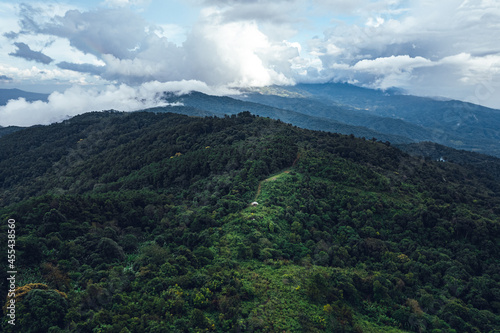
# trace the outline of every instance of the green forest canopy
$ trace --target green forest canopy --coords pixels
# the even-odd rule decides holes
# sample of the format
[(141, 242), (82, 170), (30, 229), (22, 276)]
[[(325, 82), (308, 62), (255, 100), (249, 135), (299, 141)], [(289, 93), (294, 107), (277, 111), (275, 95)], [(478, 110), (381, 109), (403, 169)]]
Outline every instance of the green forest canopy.
[[(17, 221), (18, 308), (16, 329), (25, 332), (246, 332), (402, 332), (493, 332), (500, 329), (500, 283), (499, 242), (500, 188), (496, 179), (462, 166), (412, 157), (385, 143), (331, 133), (309, 131), (247, 113), (221, 118), (197, 118), (170, 114), (105, 112), (84, 114), (61, 123), (23, 130), (0, 138), (1, 221), (12, 218)], [(6, 300), (6, 272), (0, 272), (2, 298)], [(14, 331), (5, 318), (2, 324), (3, 331)], [(6, 225), (2, 223), (2, 244), (6, 244)], [(8, 262), (3, 250), (2, 262)], [(256, 199), (258, 206), (249, 205)]]

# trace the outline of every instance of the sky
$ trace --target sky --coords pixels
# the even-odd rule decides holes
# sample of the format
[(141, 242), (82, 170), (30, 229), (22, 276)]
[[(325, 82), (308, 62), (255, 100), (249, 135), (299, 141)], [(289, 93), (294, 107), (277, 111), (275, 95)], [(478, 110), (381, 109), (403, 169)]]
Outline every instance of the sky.
[(216, 95), (236, 93), (238, 88), (303, 83), (346, 82), (370, 88), (383, 89), (398, 87), (413, 95), (453, 98), (500, 109), (500, 1), (494, 0), (246, 0), (80, 0), (35, 1), (2, 0), (0, 4), (0, 88), (17, 88), (29, 91), (51, 93), (48, 102), (29, 103), (23, 100), (12, 101), (0, 108), (0, 126), (46, 124), (86, 111), (112, 109), (127, 111), (164, 104), (157, 94), (166, 90), (183, 92), (194, 90)]

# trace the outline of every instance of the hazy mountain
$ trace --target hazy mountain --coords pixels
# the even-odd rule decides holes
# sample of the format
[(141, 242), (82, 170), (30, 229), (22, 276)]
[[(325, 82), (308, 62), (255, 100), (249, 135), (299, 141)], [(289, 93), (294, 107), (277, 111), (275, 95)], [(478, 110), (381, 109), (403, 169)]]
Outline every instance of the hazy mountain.
[[(253, 114), (274, 119), (278, 119), (286, 123), (289, 123), (302, 128), (332, 132), (344, 134), (352, 134), (358, 137), (373, 138), (383, 141), (389, 141), (395, 143), (407, 143), (417, 141), (404, 136), (388, 132), (378, 131), (359, 125), (346, 124), (342, 119), (332, 119), (327, 112), (318, 114), (302, 112), (303, 108), (281, 108), (266, 102), (260, 103), (256, 103), (242, 100), (235, 98), (237, 96), (229, 97), (210, 96), (199, 92), (191, 92), (191, 93), (179, 96), (172, 94), (166, 94), (166, 100), (170, 102), (181, 102), (184, 106), (194, 108), (208, 112), (219, 116), (232, 115), (245, 111), (249, 111)], [(178, 108), (173, 112), (183, 113), (182, 108)], [(409, 131), (409, 127), (416, 127), (411, 125), (404, 128)], [(383, 129), (384, 125), (380, 124), (379, 128)], [(403, 130), (397, 132), (404, 134)], [(165, 110), (170, 111), (169, 106)], [(394, 122), (391, 118), (388, 122)], [(348, 112), (343, 109), (342, 112)], [(382, 120), (379, 117), (377, 121)]]
[[(459, 149), (500, 156), (500, 111), (458, 101), (442, 100), (404, 95), (401, 91), (394, 89), (386, 91), (367, 89), (347, 84), (330, 83), (326, 84), (299, 84), (295, 86), (279, 87), (275, 86), (248, 90), (241, 95), (226, 97), (210, 96), (195, 92), (182, 96), (166, 94), (168, 101), (181, 101), (187, 108), (177, 108), (174, 112), (196, 115), (229, 115), (248, 110), (254, 114), (280, 120), (303, 128), (350, 134), (360, 137), (373, 138), (394, 143), (406, 143), (428, 141)], [(15, 89), (7, 90), (0, 90), (0, 103), (6, 104), (7, 100), (21, 97), (31, 101), (47, 99), (47, 95), (30, 93)], [(0, 135), (12, 132), (18, 128), (0, 129)]]
[(354, 109), (351, 107), (340, 106), (332, 104), (329, 100), (325, 99), (306, 97), (287, 97), (275, 95), (264, 95), (255, 93), (242, 96), (234, 96), (245, 100), (249, 100), (263, 104), (287, 110), (292, 110), (309, 116), (338, 121), (347, 124), (358, 126), (362, 126), (381, 133), (406, 137), (414, 141), (420, 141), (425, 140), (432, 136), (432, 131), (423, 127), (397, 119), (373, 115), (363, 110)]
[(39, 100), (43, 101), (47, 101), (49, 95), (47, 94), (36, 93), (23, 91), (24, 90), (14, 89), (0, 89), (0, 105), (6, 105), (9, 100), (23, 98), (30, 102)]
[(352, 125), (365, 126), (383, 133), (389, 133), (406, 136), (415, 141), (431, 141), (452, 147), (500, 156), (500, 111), (468, 103), (452, 100), (443, 100), (405, 95), (396, 90), (382, 91), (363, 88), (347, 84), (333, 83), (326, 84), (301, 84), (288, 87), (268, 87), (251, 91), (242, 97), (246, 100), (294, 110), (309, 114), (320, 114)]

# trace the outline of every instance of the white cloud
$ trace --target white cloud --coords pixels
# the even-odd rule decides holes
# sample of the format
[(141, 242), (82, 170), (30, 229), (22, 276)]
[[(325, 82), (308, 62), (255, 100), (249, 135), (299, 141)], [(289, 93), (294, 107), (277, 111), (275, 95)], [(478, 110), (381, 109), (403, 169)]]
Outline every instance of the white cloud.
[[(165, 82), (186, 79), (199, 80), (215, 85), (249, 86), (275, 84), (293, 84), (292, 62), (299, 56), (296, 44), (272, 40), (262, 32), (255, 21), (232, 21), (227, 19), (227, 9), (212, 8), (205, 10), (197, 25), (187, 34), (185, 42), (180, 46), (171, 42), (165, 37), (164, 28), (150, 25), (140, 16), (125, 8), (105, 9), (98, 9), (86, 12), (78, 10), (70, 10), (49, 20), (39, 21), (36, 18), (41, 8), (24, 7), (23, 12), (22, 26), (25, 32), (23, 35), (51, 36), (61, 45), (60, 39), (66, 39), (74, 49), (73, 55), (75, 60), (69, 62), (67, 52), (66, 59), (59, 61), (63, 56), (56, 58), (56, 46), (51, 49), (60, 68), (73, 69), (81, 72), (88, 68), (88, 74), (98, 74), (104, 79), (114, 82), (123, 82), (129, 84), (138, 84), (154, 80)], [(91, 62), (82, 61), (82, 53), (87, 57)]]
[(113, 7), (124, 7), (139, 6), (143, 6), (148, 4), (152, 0), (106, 0), (102, 3), (106, 6)]
[[(343, 6), (337, 1), (330, 2), (315, 0), (318, 4), (333, 11), (338, 4), (342, 13), (356, 13), (357, 20), (334, 21), (329, 29), (325, 30), (324, 37), (311, 40), (309, 47), (311, 56), (316, 57), (321, 61), (321, 66), (305, 70), (309, 76), (313, 72), (319, 80), (327, 80), (354, 81), (366, 86), (377, 88), (386, 88), (393, 85), (405, 88), (411, 93), (426, 95), (438, 95), (465, 100), (468, 95), (475, 96), (478, 85), (482, 86), (485, 82), (500, 83), (499, 60), (500, 48), (494, 38), (500, 34), (500, 2), (482, 0), (459, 1), (455, 0), (433, 1), (379, 1), (359, 0)], [(500, 107), (499, 99), (491, 93), (486, 99), (484, 93), (479, 102), (484, 105)]]
[(68, 117), (91, 111), (99, 111), (112, 109), (122, 111), (134, 111), (159, 106), (166, 106), (170, 105), (161, 99), (163, 92), (167, 91), (184, 94), (194, 90), (214, 95), (232, 94), (236, 93), (230, 89), (209, 87), (205, 83), (198, 81), (187, 81), (161, 83), (156, 81), (145, 83), (137, 87), (132, 87), (124, 84), (117, 86), (108, 85), (103, 91), (93, 88), (86, 89), (80, 86), (74, 86), (61, 93), (55, 92), (50, 95), (47, 102), (38, 101), (34, 102), (28, 102), (23, 99), (13, 100), (4, 106), (0, 106), (0, 126), (14, 125), (19, 126), (29, 126), (37, 124), (47, 124), (63, 120)]
[(30, 81), (37, 82), (48, 80), (63, 80), (67, 81), (76, 80), (81, 76), (72, 71), (67, 71), (59, 69), (50, 69), (40, 68), (37, 66), (25, 67), (21, 68), (12, 66), (7, 66), (0, 64), (0, 72), (5, 74), (12, 78), (16, 81)]
[(206, 19), (196, 26), (184, 45), (185, 51), (190, 62), (194, 66), (192, 69), (197, 78), (210, 84), (228, 84), (234, 86), (259, 86), (273, 84), (287, 84), (292, 83), (290, 76), (291, 60), (299, 54), (295, 45), (284, 42), (271, 42), (267, 36), (261, 32), (255, 22), (235, 22), (223, 23), (218, 13), (212, 11), (205, 14)]
[(364, 72), (372, 74), (381, 75), (389, 73), (394, 73), (411, 72), (414, 68), (427, 66), (431, 66), (433, 65), (431, 61), (422, 57), (417, 57), (413, 58), (407, 55), (401, 56), (394, 56), (377, 58), (372, 60), (365, 59), (358, 62), (352, 67), (353, 70), (358, 71)]
[[(414, 0), (354, 0), (349, 2), (338, 0), (280, 0), (271, 2), (263, 0), (189, 0), (189, 5), (202, 7), (198, 21), (190, 27), (164, 22), (153, 24), (147, 22), (143, 13), (150, 5), (149, 1), (135, 0), (103, 0), (100, 7), (89, 10), (58, 4), (20, 5), (19, 27), (7, 37), (1, 36), (0, 64), (12, 69), (1, 74), (13, 79), (9, 82), (50, 79), (81, 84), (124, 83), (131, 86), (153, 81), (164, 82), (186, 80), (202, 81), (211, 86), (248, 86), (336, 80), (352, 82), (371, 87), (383, 88), (395, 85), (407, 89), (410, 93), (440, 95), (456, 98), (472, 94), (482, 82), (500, 82), (498, 55), (500, 51), (496, 38), (500, 33), (500, 5), (497, 1), (477, 0), (418, 1)], [(4, 55), (15, 51), (14, 42), (24, 43), (34, 50), (43, 52), (55, 61), (48, 65), (27, 66), (25, 60)], [(480, 100), (482, 104), (493, 105), (494, 97)]]

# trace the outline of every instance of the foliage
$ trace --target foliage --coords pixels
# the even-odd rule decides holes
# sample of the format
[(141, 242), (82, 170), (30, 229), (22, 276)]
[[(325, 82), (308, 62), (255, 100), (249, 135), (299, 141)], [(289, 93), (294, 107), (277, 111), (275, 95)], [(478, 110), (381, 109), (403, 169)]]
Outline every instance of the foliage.
[[(1, 219), (15, 218), (19, 273), (31, 274), (23, 279), (39, 283), (19, 287), (18, 322), (26, 332), (65, 330), (71, 332), (334, 332), (388, 332), (392, 331), (487, 332), (500, 329), (500, 284), (499, 240), (500, 192), (497, 182), (465, 166), (414, 158), (387, 144), (337, 134), (309, 131), (246, 113), (224, 118), (198, 118), (162, 113), (87, 113), (58, 124), (20, 131), (0, 139), (0, 171), (3, 206), (0, 210)], [(0, 278), (2, 297), (6, 297), (6, 275)], [(4, 243), (7, 233), (3, 223), (0, 234)], [(1, 329), (10, 329), (5, 319)]]

